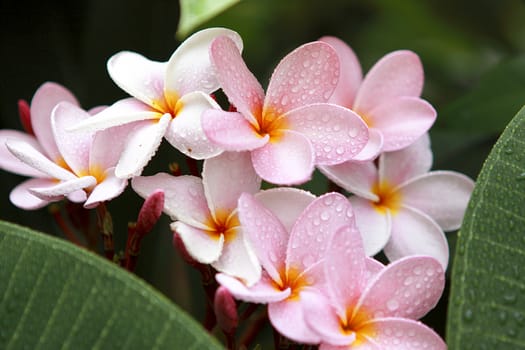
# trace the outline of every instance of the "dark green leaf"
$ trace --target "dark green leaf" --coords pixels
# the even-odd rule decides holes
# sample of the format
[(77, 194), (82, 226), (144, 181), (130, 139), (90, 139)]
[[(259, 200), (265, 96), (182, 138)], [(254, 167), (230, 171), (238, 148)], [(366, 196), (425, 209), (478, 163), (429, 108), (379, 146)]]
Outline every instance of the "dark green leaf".
[(452, 276), (452, 286), (447, 329), (447, 338), (450, 350), (487, 349), (525, 349), (525, 161), (525, 107), (516, 116), (507, 127), (489, 155), (478, 178), (459, 236)]
[(220, 345), (213, 339), (192, 319), (166, 298), (142, 281), (111, 263), (93, 254), (64, 241), (18, 226), (0, 221), (0, 349), (221, 349)]

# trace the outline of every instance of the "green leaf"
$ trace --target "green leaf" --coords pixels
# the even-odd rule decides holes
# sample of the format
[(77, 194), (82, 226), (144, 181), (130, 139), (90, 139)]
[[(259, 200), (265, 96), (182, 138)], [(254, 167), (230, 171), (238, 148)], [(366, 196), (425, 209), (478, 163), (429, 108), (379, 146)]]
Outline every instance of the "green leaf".
[(487, 349), (525, 349), (525, 168), (525, 108), (523, 108), (509, 124), (489, 155), (480, 173), (459, 234), (452, 275), (452, 282), (447, 329), (447, 338), (450, 350)]
[(177, 36), (180, 40), (185, 37), (197, 27), (229, 7), (239, 2), (241, 0), (180, 0), (180, 10), (181, 14), (177, 32)]
[(12, 224), (0, 221), (0, 349), (219, 349), (223, 348), (192, 319), (166, 298), (141, 280), (104, 259), (64, 241)]
[(473, 132), (481, 132), (499, 134), (510, 121), (510, 116), (515, 114), (525, 101), (525, 56), (519, 56), (512, 59), (501, 62), (483, 76), (475, 88), (462, 97), (444, 108), (440, 111), (439, 122), (448, 128)]

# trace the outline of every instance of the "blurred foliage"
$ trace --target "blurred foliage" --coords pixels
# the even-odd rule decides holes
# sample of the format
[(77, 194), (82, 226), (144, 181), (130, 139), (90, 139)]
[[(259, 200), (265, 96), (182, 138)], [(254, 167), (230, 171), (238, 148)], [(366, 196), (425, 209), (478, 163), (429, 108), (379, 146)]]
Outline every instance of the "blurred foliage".
[[(383, 55), (396, 49), (411, 49), (420, 56), (425, 69), (426, 78), (423, 96), (433, 104), (438, 112), (438, 120), (431, 131), (435, 168), (461, 171), (476, 179), (485, 159), (504, 126), (525, 102), (525, 2), (518, 0), (504, 0), (497, 2), (486, 0), (354, 0), (303, 1), (299, 0), (242, 0), (199, 27), (224, 26), (238, 31), (245, 41), (244, 56), (249, 67), (265, 87), (277, 61), (297, 46), (325, 35), (338, 36), (352, 46), (366, 71)], [(20, 129), (15, 102), (20, 98), (30, 99), (37, 87), (46, 80), (62, 83), (75, 93), (84, 107), (110, 103), (126, 95), (111, 81), (106, 72), (105, 63), (111, 55), (121, 50), (133, 50), (155, 60), (167, 60), (180, 41), (175, 37), (179, 19), (179, 5), (177, 1), (155, 0), (97, 0), (60, 3), (17, 0), (3, 0), (0, 4), (0, 43), (2, 50), (0, 57), (0, 128)], [(156, 232), (145, 239), (137, 273), (199, 319), (204, 313), (200, 303), (203, 299), (196, 274), (184, 264), (171, 247), (168, 219), (164, 218), (157, 226)], [(45, 209), (34, 212), (22, 212), (7, 201), (10, 190), (23, 179), (18, 176), (2, 172), (0, 194), (4, 199), (0, 208), (0, 219), (23, 224), (56, 235), (60, 235)], [(116, 220), (117, 245), (124, 240), (129, 213), (137, 213), (140, 200), (130, 190), (108, 206)], [(169, 162), (183, 162), (170, 146), (164, 145), (146, 170), (147, 174), (166, 170)], [(443, 334), (447, 296), (439, 307), (429, 315), (429, 324)], [(317, 173), (313, 182), (305, 186), (316, 193), (325, 191), (327, 182)], [(185, 164), (181, 163), (183, 172), (187, 171)]]
[(180, 20), (177, 32), (177, 36), (182, 39), (189, 35), (193, 30), (204, 22), (205, 22), (224, 10), (229, 7), (240, 1), (241, 0), (180, 0), (181, 13)]

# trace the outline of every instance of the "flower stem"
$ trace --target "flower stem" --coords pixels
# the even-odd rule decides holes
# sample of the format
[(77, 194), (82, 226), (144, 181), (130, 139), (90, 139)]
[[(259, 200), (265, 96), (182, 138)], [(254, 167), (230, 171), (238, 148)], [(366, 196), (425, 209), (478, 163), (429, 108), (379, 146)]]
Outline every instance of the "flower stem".
[(109, 260), (113, 261), (115, 250), (114, 251), (113, 230), (113, 225), (111, 216), (109, 212), (106, 207), (105, 203), (101, 203), (96, 207), (97, 217), (97, 221), (98, 227), (103, 239), (104, 251), (105, 255)]

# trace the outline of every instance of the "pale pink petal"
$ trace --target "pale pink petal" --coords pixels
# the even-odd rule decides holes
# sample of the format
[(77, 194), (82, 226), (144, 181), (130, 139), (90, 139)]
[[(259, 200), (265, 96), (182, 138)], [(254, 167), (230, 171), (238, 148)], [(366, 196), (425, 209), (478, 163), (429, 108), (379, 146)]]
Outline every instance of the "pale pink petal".
[(269, 135), (262, 136), (257, 133), (252, 125), (239, 112), (227, 112), (209, 109), (202, 114), (202, 127), (206, 136), (209, 140), (225, 150), (232, 151), (243, 151), (256, 149), (261, 147), (268, 143), (269, 139)]
[(407, 147), (428, 131), (435, 121), (437, 114), (434, 108), (426, 101), (416, 97), (400, 97), (386, 102), (375, 107), (367, 113), (367, 120), (369, 125), (381, 131), (384, 140), (383, 151), (395, 151)]
[(114, 174), (114, 169), (108, 169), (105, 174), (105, 179), (101, 182), (96, 185), (89, 195), (83, 207), (92, 208), (97, 206), (101, 202), (108, 201), (120, 195), (124, 190), (127, 184), (127, 180), (118, 178)]
[(250, 194), (245, 193), (240, 196), (238, 209), (239, 217), (244, 233), (260, 262), (262, 266), (277, 284), (282, 284), (281, 275), (285, 270), (285, 263), (287, 246), (289, 238), (289, 234), (273, 213), (261, 204)]
[(329, 44), (318, 41), (302, 45), (283, 58), (275, 69), (271, 77), (266, 96), (263, 112), (264, 116), (278, 116), (301, 106), (313, 103), (327, 102), (334, 90), (338, 81), (340, 66), (336, 51)]
[(12, 154), (23, 162), (29, 166), (34, 168), (49, 176), (49, 177), (61, 180), (68, 180), (76, 178), (74, 174), (54, 163), (32, 146), (32, 145), (19, 140), (12, 139), (7, 141), (5, 145)]
[(417, 54), (410, 51), (403, 50), (399, 50), (386, 55), (377, 62), (370, 70), (365, 77), (357, 94), (353, 107), (357, 113), (366, 115), (371, 109), (389, 99), (401, 96), (411, 96), (416, 97), (420, 96), (422, 90), (424, 79), (424, 75), (421, 62)]
[(261, 277), (261, 266), (250, 244), (245, 239), (242, 229), (239, 227), (233, 232), (228, 234), (236, 235), (232, 238), (228, 237), (223, 247), (222, 253), (218, 260), (211, 264), (216, 270), (227, 274), (231, 276), (236, 277), (249, 287), (253, 285), (259, 281)]
[(96, 179), (92, 176), (84, 176), (82, 177), (76, 178), (69, 180), (63, 181), (55, 184), (55, 186), (47, 187), (38, 187), (30, 188), (29, 192), (38, 197), (44, 200), (53, 201), (59, 200), (71, 193), (94, 186), (96, 183)]
[(290, 288), (283, 290), (277, 289), (272, 279), (263, 271), (261, 278), (255, 285), (248, 287), (238, 279), (222, 273), (218, 273), (215, 277), (219, 284), (227, 288), (234, 297), (247, 302), (260, 303), (275, 303), (286, 299), (290, 294)]
[(361, 118), (351, 110), (334, 104), (320, 103), (303, 106), (295, 109), (286, 113), (282, 118), (286, 118), (286, 124), (288, 128), (304, 135), (310, 140), (315, 150), (316, 164), (330, 165), (344, 162), (352, 158), (361, 152), (368, 141), (368, 128)]
[(261, 178), (273, 184), (285, 185), (302, 184), (310, 179), (314, 169), (315, 155), (313, 147), (310, 141), (304, 136), (298, 133), (289, 130), (282, 131), (277, 140), (271, 141), (262, 147), (252, 151), (252, 161), (255, 169)]
[(257, 125), (261, 114), (264, 97), (264, 91), (257, 79), (250, 71), (243, 60), (238, 48), (234, 41), (230, 37), (222, 36), (213, 41), (210, 51), (210, 57), (215, 67), (218, 80), (222, 89), (228, 98), (230, 103), (234, 105), (241, 114), (254, 125)]
[(400, 317), (412, 319), (419, 319), (429, 312), (438, 302), (442, 294), (445, 283), (444, 271), (441, 265), (437, 260), (427, 256), (410, 256), (391, 263), (371, 280), (356, 306), (353, 313), (357, 313), (361, 310), (371, 317), (375, 318), (382, 317)]
[(336, 193), (329, 193), (315, 199), (305, 210), (297, 220), (291, 231), (286, 258), (286, 266), (287, 270), (294, 269), (298, 271), (305, 271), (309, 266), (313, 265), (325, 257), (329, 241), (331, 237), (336, 231), (345, 226), (351, 226), (355, 225), (354, 214), (350, 203), (347, 198), (340, 194)]
[[(374, 344), (368, 339), (367, 338), (366, 342), (360, 342), (357, 344), (353, 344), (351, 349), (354, 350), (384, 350), (379, 347), (379, 345)], [(319, 346), (319, 350), (349, 350), (349, 346), (347, 345), (340, 346), (336, 345), (332, 345), (327, 343), (321, 343)]]
[(101, 112), (107, 108), (109, 107), (106, 105), (99, 105), (101, 106), (96, 106), (89, 109), (86, 111), (92, 116)]
[(328, 166), (318, 166), (318, 169), (330, 180), (347, 191), (372, 201), (378, 201), (379, 198), (373, 191), (374, 186), (378, 181), (376, 165), (372, 162), (355, 162), (349, 161), (340, 164)]
[(297, 342), (308, 344), (313, 344), (317, 343), (321, 340), (318, 335), (312, 332), (306, 323), (301, 300), (297, 300), (293, 298), (291, 298), (278, 302), (270, 303), (268, 306), (268, 316), (271, 323), (278, 332), (288, 338)]
[(369, 128), (369, 137), (368, 141), (363, 149), (355, 157), (354, 155), (353, 161), (371, 161), (376, 159), (381, 152), (383, 148), (383, 144), (384, 142), (382, 133), (378, 130), (374, 128)]
[(296, 221), (309, 204), (317, 197), (311, 193), (301, 189), (289, 187), (276, 187), (256, 193), (255, 197), (261, 204), (272, 212), (284, 226), (287, 232), (290, 232)]
[(13, 139), (22, 141), (30, 145), (41, 153), (44, 153), (39, 144), (34, 136), (15, 130), (2, 129), (4, 130), (0, 130), (0, 169), (21, 175), (32, 177), (46, 177), (46, 175), (34, 168), (28, 165), (20, 160), (10, 152), (6, 145), (6, 141)]
[[(386, 318), (376, 319), (368, 323), (362, 330), (364, 333), (371, 334), (370, 338), (378, 345), (377, 349), (400, 350), (446, 350), (447, 346), (435, 331), (420, 322), (412, 320), (392, 317), (393, 318)], [(365, 350), (360, 345), (354, 349)], [(365, 349), (376, 349), (375, 347), (369, 348)], [(352, 345), (352, 350), (355, 348)]]
[(134, 127), (128, 135), (126, 144), (120, 158), (115, 171), (116, 176), (122, 178), (129, 178), (140, 175), (143, 169), (156, 152), (171, 121), (171, 116), (165, 113), (162, 118), (155, 122), (147, 121), (142, 121), (136, 122)]
[(165, 88), (168, 92), (172, 91), (180, 94), (180, 96), (192, 91), (201, 91), (206, 93), (210, 93), (218, 89), (219, 85), (210, 61), (209, 51), (212, 41), (219, 36), (224, 36), (229, 38), (233, 41), (238, 52), (242, 51), (243, 45), (241, 37), (235, 32), (231, 30), (223, 28), (208, 28), (195, 33), (189, 37), (178, 47), (169, 60), (165, 76)]
[(357, 226), (361, 233), (365, 250), (367, 256), (373, 256), (383, 249), (389, 240), (391, 235), (391, 214), (389, 209), (377, 207), (373, 202), (357, 196), (352, 196), (350, 198), (355, 214)]
[(51, 114), (54, 107), (60, 102), (66, 101), (78, 105), (78, 101), (72, 93), (64, 87), (56, 83), (50, 82), (46, 82), (38, 88), (32, 99), (30, 109), (32, 128), (46, 155), (52, 159), (58, 159), (61, 155), (56, 145), (51, 126)]
[(365, 280), (369, 280), (375, 277), (381, 270), (385, 268), (386, 267), (382, 263), (375, 259), (370, 257), (366, 257), (366, 264), (367, 270), (365, 274)]
[(460, 228), (470, 197), (474, 187), (474, 182), (468, 177), (462, 174), (451, 171), (435, 171), (419, 176), (404, 184), (399, 190), (404, 205), (416, 208), (430, 216), (443, 230), (447, 231), (456, 230)]
[(392, 186), (396, 187), (415, 177), (426, 173), (431, 169), (433, 158), (432, 152), (430, 146), (430, 139), (427, 133), (411, 145), (401, 150), (392, 152), (386, 152), (381, 155), (379, 159), (379, 181), (387, 181)]
[(159, 173), (152, 176), (141, 176), (133, 178), (131, 184), (134, 191), (145, 199), (155, 191), (159, 189), (163, 191), (165, 196), (164, 207), (164, 212), (170, 216), (173, 220), (180, 220), (190, 225), (204, 230), (213, 228), (207, 223), (211, 220), (211, 215), (205, 197), (201, 179), (193, 176), (180, 176), (176, 177), (165, 173)]
[(195, 92), (184, 95), (178, 102), (181, 107), (172, 121), (165, 135), (166, 140), (174, 147), (184, 154), (194, 159), (206, 159), (217, 155), (221, 153), (222, 149), (207, 138), (202, 127), (201, 116), (204, 111), (211, 109), (220, 109), (219, 105), (207, 95), (201, 92)]
[(255, 172), (252, 165), (250, 154), (247, 152), (226, 152), (216, 157), (204, 160), (202, 176), (204, 189), (208, 205), (214, 217), (217, 211), (224, 213), (229, 213), (237, 208), (239, 196), (244, 192), (253, 194), (259, 190), (261, 181)]
[(350, 332), (346, 334), (342, 331), (341, 324), (341, 320), (333, 306), (328, 301), (326, 297), (318, 293), (311, 291), (303, 291), (300, 296), (306, 323), (309, 328), (319, 337), (322, 343), (328, 343), (334, 345), (348, 345), (354, 342), (356, 333)]
[(437, 259), (442, 265), (445, 270), (447, 266), (449, 257), (448, 242), (442, 230), (437, 223), (424, 213), (413, 208), (407, 207), (401, 207), (392, 218), (392, 231), (390, 240), (384, 248), (384, 252), (390, 261), (396, 260), (406, 256), (415, 255), (428, 255)]
[(164, 75), (167, 67), (167, 63), (153, 61), (137, 53), (128, 51), (122, 51), (112, 56), (107, 63), (107, 69), (110, 76), (118, 86), (132, 96), (152, 107), (164, 109)]
[(10, 193), (9, 200), (16, 206), (22, 209), (29, 210), (33, 210), (42, 208), (49, 204), (49, 201), (40, 198), (35, 196), (29, 192), (29, 189), (35, 187), (39, 188), (50, 187), (56, 185), (56, 181), (49, 179), (30, 179), (23, 182), (14, 188)]
[(220, 237), (212, 236), (209, 231), (205, 231), (201, 229), (188, 225), (181, 221), (177, 221), (170, 224), (172, 231), (179, 235), (187, 251), (192, 258), (203, 264), (210, 264), (216, 261), (221, 256), (224, 243), (224, 237), (222, 234)]
[[(90, 171), (105, 170), (116, 166), (125, 147), (128, 135), (135, 129), (135, 123), (130, 123), (113, 127), (95, 132), (92, 143), (89, 156)], [(109, 148), (112, 152), (107, 152)]]
[(76, 190), (78, 191), (74, 191), (66, 195), (67, 199), (72, 202), (77, 203), (82, 203), (86, 201), (87, 197), (87, 195), (85, 191), (83, 190)]
[(68, 131), (92, 131), (103, 130), (111, 127), (118, 126), (138, 121), (160, 119), (163, 113), (153, 109), (148, 105), (135, 98), (126, 98), (117, 102), (89, 118), (77, 124), (70, 127)]
[(355, 97), (362, 80), (362, 69), (357, 57), (353, 50), (345, 42), (338, 38), (330, 36), (326, 36), (319, 39), (321, 41), (328, 43), (334, 48), (338, 55), (340, 62), (340, 75), (338, 83), (334, 92), (329, 101), (343, 106), (348, 108), (352, 107)]
[(93, 137), (93, 133), (75, 133), (67, 131), (69, 127), (89, 118), (90, 114), (73, 104), (66, 102), (61, 102), (53, 109), (51, 121), (53, 131), (57, 146), (65, 161), (74, 173), (80, 176), (87, 174), (89, 167), (89, 163), (90, 151)]

